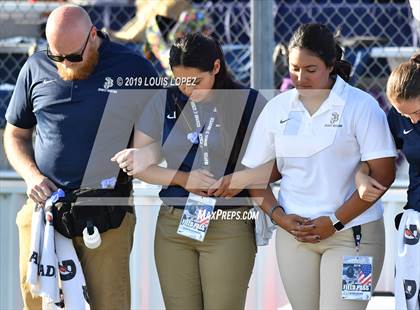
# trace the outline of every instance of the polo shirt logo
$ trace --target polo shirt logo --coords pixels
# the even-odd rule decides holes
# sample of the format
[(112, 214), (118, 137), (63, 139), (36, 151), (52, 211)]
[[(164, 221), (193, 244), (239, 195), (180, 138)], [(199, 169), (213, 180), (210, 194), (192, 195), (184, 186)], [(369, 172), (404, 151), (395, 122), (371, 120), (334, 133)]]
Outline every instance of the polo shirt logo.
[(110, 77), (105, 77), (105, 82), (104, 80), (103, 88), (98, 88), (98, 91), (101, 92), (117, 93), (117, 90), (109, 89), (114, 86), (114, 82), (112, 78)]
[(55, 79), (49, 80), (44, 79), (43, 82), (44, 85), (47, 85), (51, 83), (57, 81)]
[(113, 85), (113, 79), (110, 77), (105, 77), (104, 89), (108, 89), (112, 87)]
[(339, 119), (339, 114), (337, 112), (333, 112), (335, 113), (332, 113), (330, 121), (330, 124), (332, 124), (336, 123)]
[(333, 112), (331, 115), (330, 121), (329, 124), (327, 124), (323, 125), (326, 127), (342, 127), (342, 125), (341, 124), (337, 124), (340, 118), (340, 114), (337, 112)]

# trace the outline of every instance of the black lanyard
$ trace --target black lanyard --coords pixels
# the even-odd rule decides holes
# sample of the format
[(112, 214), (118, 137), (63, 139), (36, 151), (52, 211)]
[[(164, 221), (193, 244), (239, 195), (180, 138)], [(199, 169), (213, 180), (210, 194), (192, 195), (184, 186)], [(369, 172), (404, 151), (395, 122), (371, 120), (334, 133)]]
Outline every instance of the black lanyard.
[(356, 251), (359, 252), (362, 235), (361, 232), (361, 225), (357, 225), (352, 227), (354, 240), (355, 241)]
[[(203, 155), (203, 163), (204, 167), (208, 170), (210, 170), (210, 162), (208, 148), (208, 138), (211, 131), (213, 127), (215, 120), (217, 111), (216, 107), (215, 107), (207, 125), (207, 126), (201, 124), (200, 118), (199, 115), (196, 104), (196, 103), (192, 101), (190, 102), (196, 125), (197, 132), (199, 139), (199, 145)], [(206, 126), (203, 129), (202, 126)], [(203, 135), (203, 131), (204, 129), (204, 133)]]

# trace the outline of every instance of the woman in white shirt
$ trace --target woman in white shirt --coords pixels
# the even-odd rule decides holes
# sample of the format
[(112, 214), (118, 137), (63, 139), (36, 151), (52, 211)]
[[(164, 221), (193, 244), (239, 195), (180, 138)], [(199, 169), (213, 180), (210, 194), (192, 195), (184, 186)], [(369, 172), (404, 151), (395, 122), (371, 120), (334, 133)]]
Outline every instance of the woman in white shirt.
[[(278, 226), (276, 241), (278, 265), (288, 297), (294, 309), (362, 309), (366, 307), (370, 291), (375, 287), (383, 264), (385, 235), (382, 218), (383, 212), (381, 204), (363, 201), (356, 192), (354, 177), (360, 161), (366, 161), (373, 177), (384, 185), (391, 186), (395, 176), (394, 158), (396, 153), (385, 115), (373, 97), (347, 83), (351, 67), (347, 62), (341, 60), (342, 51), (326, 26), (318, 24), (305, 24), (294, 33), (288, 48), (289, 68), (291, 78), (296, 88), (276, 96), (266, 105), (255, 126), (242, 164), (254, 168), (275, 159), (281, 176), (279, 196), (277, 201), (269, 187), (262, 189), (250, 189), (252, 196), (263, 198), (261, 207)], [(343, 264), (343, 257), (359, 255), (363, 264), (353, 264), (350, 260)], [(373, 258), (371, 263), (365, 255)], [(356, 250), (356, 241), (361, 243)]]

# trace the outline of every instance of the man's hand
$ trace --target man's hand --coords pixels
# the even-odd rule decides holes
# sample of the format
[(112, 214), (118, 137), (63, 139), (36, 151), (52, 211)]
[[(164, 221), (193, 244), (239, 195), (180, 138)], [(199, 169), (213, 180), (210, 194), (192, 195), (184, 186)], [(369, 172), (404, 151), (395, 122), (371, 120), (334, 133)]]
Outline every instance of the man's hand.
[(42, 175), (37, 175), (26, 180), (27, 188), (27, 196), (31, 199), (36, 203), (40, 204), (44, 204), (47, 199), (51, 196), (53, 192), (57, 190), (56, 185), (50, 180), (46, 177)]
[(34, 159), (34, 152), (32, 144), (32, 138), (33, 128), (29, 129), (25, 129), (17, 127), (11, 124), (7, 123), (4, 135), (4, 145), (6, 154), (9, 161), (13, 167), (22, 177), (24, 179), (27, 186), (27, 196), (35, 202), (38, 203), (43, 204), (57, 188), (54, 183), (42, 174), (39, 170)]

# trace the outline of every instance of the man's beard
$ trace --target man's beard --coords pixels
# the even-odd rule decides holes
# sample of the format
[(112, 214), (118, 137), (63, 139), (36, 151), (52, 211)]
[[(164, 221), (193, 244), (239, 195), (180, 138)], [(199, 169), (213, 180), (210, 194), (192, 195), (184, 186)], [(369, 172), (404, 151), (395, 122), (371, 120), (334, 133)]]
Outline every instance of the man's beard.
[(88, 78), (94, 70), (99, 60), (99, 55), (98, 51), (94, 48), (90, 49), (90, 54), (88, 58), (84, 59), (84, 65), (75, 69), (66, 68), (61, 64), (57, 64), (58, 73), (62, 79), (67, 81), (72, 80), (84, 80)]

